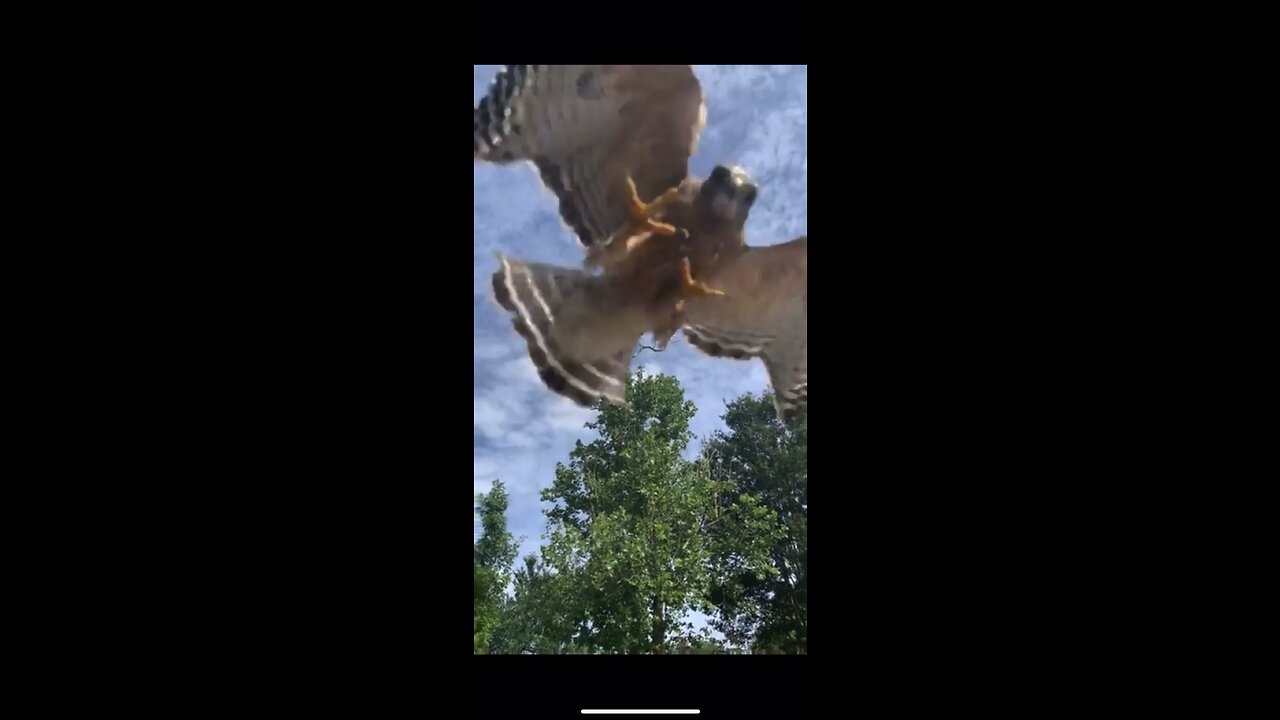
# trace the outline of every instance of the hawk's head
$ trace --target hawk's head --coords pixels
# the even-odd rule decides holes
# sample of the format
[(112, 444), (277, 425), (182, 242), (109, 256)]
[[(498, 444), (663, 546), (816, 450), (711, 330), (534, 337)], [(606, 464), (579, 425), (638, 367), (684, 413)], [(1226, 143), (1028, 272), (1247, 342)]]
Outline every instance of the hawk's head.
[(756, 199), (758, 190), (748, 174), (740, 168), (721, 165), (717, 165), (701, 186), (700, 199), (714, 216), (739, 228), (745, 224), (750, 209)]

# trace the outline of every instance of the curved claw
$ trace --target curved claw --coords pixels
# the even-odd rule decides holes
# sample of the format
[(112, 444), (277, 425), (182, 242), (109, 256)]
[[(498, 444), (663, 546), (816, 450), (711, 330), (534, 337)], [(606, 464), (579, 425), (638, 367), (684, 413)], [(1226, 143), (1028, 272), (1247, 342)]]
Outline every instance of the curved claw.
[(691, 273), (691, 265), (687, 256), (682, 259), (681, 266), (681, 279), (684, 294), (689, 297), (708, 297), (723, 296), (727, 295), (723, 291), (711, 288), (701, 281), (693, 279)]
[(669, 224), (657, 222), (651, 219), (662, 210), (664, 206), (678, 197), (678, 188), (670, 188), (652, 202), (646, 204), (639, 198), (637, 189), (633, 179), (628, 174), (626, 178), (629, 194), (629, 208), (632, 225), (628, 233), (632, 236), (647, 232), (662, 235), (674, 235), (678, 231), (675, 227)]
[(636, 185), (629, 173), (625, 178), (628, 190), (628, 222), (610, 238), (607, 244), (609, 259), (600, 254), (588, 258), (588, 266), (616, 262), (654, 235), (665, 236), (681, 235), (687, 241), (689, 233), (670, 224), (659, 222), (653, 219), (669, 203), (678, 198), (680, 188), (670, 188), (652, 202), (646, 204), (639, 198)]

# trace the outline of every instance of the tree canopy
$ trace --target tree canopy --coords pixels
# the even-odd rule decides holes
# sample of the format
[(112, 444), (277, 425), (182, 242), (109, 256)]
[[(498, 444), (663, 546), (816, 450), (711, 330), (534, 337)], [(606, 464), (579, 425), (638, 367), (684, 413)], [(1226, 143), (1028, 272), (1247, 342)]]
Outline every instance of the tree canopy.
[(474, 594), (473, 611), (473, 653), (485, 653), (501, 608), (506, 588), (511, 576), (511, 567), (518, 550), (518, 544), (507, 528), (506, 514), (509, 501), (503, 483), (496, 479), (490, 492), (478, 496), (478, 509), (483, 533), (473, 548)]
[[(509, 570), (518, 546), (505, 529), (506, 493), (498, 481), (479, 503), (484, 532), (475, 547), (476, 579), (475, 653), (701, 653), (726, 651), (725, 642), (739, 651), (804, 653), (806, 639), (807, 517), (806, 418), (787, 426), (777, 421), (769, 394), (737, 398), (725, 411), (726, 429), (707, 440), (697, 454), (688, 453), (693, 436), (688, 427), (695, 410), (673, 377), (638, 372), (628, 380), (627, 405), (600, 405), (588, 426), (597, 435), (589, 443), (579, 441), (541, 494), (548, 527), (539, 556), (526, 556), (512, 574)], [(705, 613), (724, 640), (696, 631), (688, 617), (693, 610)]]

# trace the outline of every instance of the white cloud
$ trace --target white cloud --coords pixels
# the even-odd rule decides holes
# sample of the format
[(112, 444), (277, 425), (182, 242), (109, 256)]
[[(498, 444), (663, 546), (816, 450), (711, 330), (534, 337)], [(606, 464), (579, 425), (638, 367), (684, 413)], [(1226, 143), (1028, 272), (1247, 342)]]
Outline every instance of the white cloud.
[(473, 360), (478, 363), (482, 363), (505, 359), (512, 355), (514, 348), (509, 337), (505, 337), (495, 333), (477, 331), (473, 338)]

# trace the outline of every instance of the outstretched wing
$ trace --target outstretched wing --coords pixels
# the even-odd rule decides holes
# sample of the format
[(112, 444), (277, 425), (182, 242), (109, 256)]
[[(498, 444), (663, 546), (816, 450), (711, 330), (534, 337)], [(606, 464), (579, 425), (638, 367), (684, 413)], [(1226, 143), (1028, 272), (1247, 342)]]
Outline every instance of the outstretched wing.
[(725, 293), (724, 297), (711, 297), (687, 302), (685, 334), (691, 345), (712, 356), (741, 359), (760, 357), (766, 365), (774, 391), (776, 408), (781, 419), (791, 419), (807, 406), (807, 235), (780, 245), (744, 248), (739, 254), (727, 259), (704, 279), (708, 285)]
[(558, 197), (560, 215), (588, 249), (603, 243), (627, 223), (629, 196), (626, 178), (629, 173), (645, 203), (683, 182), (705, 120), (705, 103), (700, 85), (690, 66), (568, 65), (514, 65), (501, 72), (473, 113), (473, 150), (475, 159), (498, 163), (533, 161), (545, 185)]

